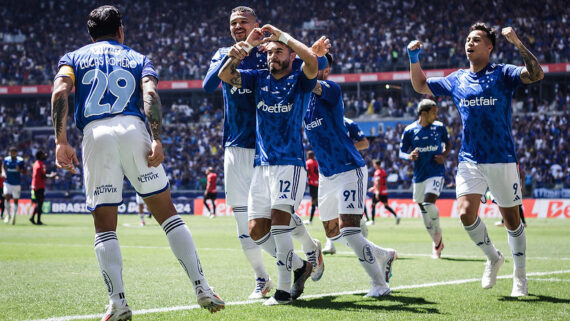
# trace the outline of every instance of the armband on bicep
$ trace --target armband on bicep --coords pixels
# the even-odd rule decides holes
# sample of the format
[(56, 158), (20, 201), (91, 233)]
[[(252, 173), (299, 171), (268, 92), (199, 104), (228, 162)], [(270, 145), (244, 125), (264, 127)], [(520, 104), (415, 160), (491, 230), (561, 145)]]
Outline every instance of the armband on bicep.
[(62, 77), (67, 77), (71, 79), (74, 85), (75, 81), (75, 77), (74, 72), (72, 67), (67, 65), (63, 65), (59, 70), (55, 78)]

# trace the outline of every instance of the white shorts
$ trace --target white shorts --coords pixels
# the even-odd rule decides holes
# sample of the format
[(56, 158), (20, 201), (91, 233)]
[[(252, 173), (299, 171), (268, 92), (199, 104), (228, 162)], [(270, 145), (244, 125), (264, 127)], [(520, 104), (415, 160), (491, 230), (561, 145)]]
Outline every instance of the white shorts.
[(143, 198), (138, 194), (135, 195), (135, 200), (137, 205), (142, 205), (140, 204), (144, 205), (145, 204)]
[(21, 186), (19, 185), (13, 185), (5, 183), (4, 182), (3, 190), (3, 194), (6, 195), (12, 195), (10, 196), (14, 199), (18, 199), (20, 198), (21, 190)]
[(435, 177), (431, 177), (421, 182), (413, 183), (413, 197), (414, 201), (420, 204), (424, 202), (424, 198), (425, 194), (433, 194), (439, 196), (443, 186), (444, 180), (443, 176), (437, 176)]
[(224, 179), (226, 199), (226, 204), (233, 207), (246, 206), (248, 202), (248, 196), (254, 169), (253, 163), (254, 161), (255, 149), (251, 149), (238, 147), (226, 147), (224, 154)]
[(306, 183), (306, 171), (303, 167), (290, 165), (276, 165), (274, 166), (259, 166), (255, 167), (249, 193), (248, 202), (249, 220), (260, 218), (271, 218), (271, 209), (278, 205), (289, 205), (293, 207), (293, 212), (297, 209), (303, 197)]
[(366, 166), (363, 167), (333, 175), (327, 178), (323, 175), (319, 175), (319, 190), (318, 194), (319, 214), (321, 221), (330, 221), (338, 218), (340, 214), (350, 214), (363, 215), (366, 193), (366, 188), (368, 173)]
[(459, 162), (456, 178), (456, 192), (457, 198), (464, 195), (473, 194), (477, 194), (484, 195), (488, 187), (493, 195), (496, 202), (500, 207), (512, 207), (522, 204), (522, 199), (520, 185), (520, 178), (516, 163), (477, 164), (469, 162)]
[(121, 204), (123, 200), (122, 195), (123, 177), (127, 178), (138, 193), (144, 198), (165, 191), (168, 187), (168, 180), (162, 165), (155, 167), (148, 167), (147, 160), (151, 145), (151, 140), (143, 122), (138, 116), (116, 116), (90, 122), (84, 129), (83, 148), (84, 183), (85, 187), (87, 208), (92, 211), (99, 206), (116, 206)]

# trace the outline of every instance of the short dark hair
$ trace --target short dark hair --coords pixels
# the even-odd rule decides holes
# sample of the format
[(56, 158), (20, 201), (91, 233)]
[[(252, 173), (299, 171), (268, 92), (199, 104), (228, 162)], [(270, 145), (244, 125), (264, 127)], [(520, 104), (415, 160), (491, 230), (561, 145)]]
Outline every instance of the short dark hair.
[(493, 46), (493, 50), (495, 48), (496, 38), (496, 30), (493, 28), (489, 28), (485, 23), (481, 22), (475, 22), (470, 28), (470, 32), (477, 30), (480, 30), (485, 32), (488, 38), (491, 42)]
[(122, 25), (122, 15), (116, 7), (108, 5), (104, 5), (97, 8), (92, 11), (88, 16), (87, 21), (87, 25), (90, 36), (94, 39), (100, 38), (104, 36), (112, 36), (116, 35), (119, 29)]
[(332, 68), (333, 60), (334, 62), (332, 54), (328, 53), (326, 53), (325, 56), (327, 59), (328, 63), (328, 67)]
[(45, 153), (43, 151), (39, 150), (35, 153), (36, 160), (37, 159), (41, 160), (41, 159), (45, 158)]
[(251, 8), (246, 6), (239, 6), (232, 9), (231, 14), (236, 13), (247, 13), (254, 17), (255, 18), (257, 18), (255, 11)]
[(314, 156), (315, 156), (313, 151), (311, 150), (310, 149), (307, 153), (307, 157), (310, 158), (314, 158)]
[(378, 159), (374, 159), (373, 162), (373, 164), (380, 166), (381, 165), (381, 161)]
[(10, 146), (9, 151), (10, 152), (17, 152), (18, 150), (16, 146)]

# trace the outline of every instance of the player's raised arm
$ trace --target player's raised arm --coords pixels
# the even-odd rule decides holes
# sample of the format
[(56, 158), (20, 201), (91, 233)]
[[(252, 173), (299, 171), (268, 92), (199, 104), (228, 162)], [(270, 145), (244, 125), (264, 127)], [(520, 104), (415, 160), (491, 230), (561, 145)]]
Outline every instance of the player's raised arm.
[(228, 55), (229, 57), (218, 73), (218, 77), (223, 81), (237, 88), (241, 88), (242, 84), (241, 74), (237, 68), (241, 62), (248, 54), (251, 49), (261, 44), (262, 40), (263, 34), (260, 28), (255, 28), (248, 37), (245, 42), (240, 42), (232, 46)]
[(317, 57), (310, 48), (301, 42), (297, 40), (288, 34), (271, 25), (267, 24), (260, 29), (264, 32), (270, 33), (270, 36), (264, 39), (264, 41), (279, 41), (290, 47), (299, 57), (304, 62), (302, 68), (305, 75), (308, 79), (313, 79), (317, 76), (318, 68), (318, 62)]
[[(64, 76), (60, 76), (55, 79), (51, 101), (52, 111), (52, 121), (55, 134), (56, 150), (56, 166), (72, 172), (73, 173), (77, 173), (75, 166), (79, 164), (75, 151), (68, 143), (67, 138), (67, 119), (69, 106), (68, 105), (68, 98), (73, 86), (73, 81), (70, 77)], [(66, 67), (68, 66), (63, 66), (62, 69)]]
[(520, 76), (522, 84), (528, 84), (536, 82), (542, 80), (544, 77), (544, 73), (537, 59), (522, 43), (516, 34), (512, 27), (507, 27), (502, 29), (502, 34), (508, 41), (516, 46), (521, 54), (524, 60), (525, 66), (521, 72)]
[(432, 95), (432, 92), (429, 87), (427, 83), (427, 78), (420, 65), (419, 60), (419, 56), (421, 49), (422, 41), (412, 40), (407, 47), (408, 54), (410, 62), (410, 73), (412, 85), (415, 91), (422, 94), (427, 94)]
[(164, 154), (162, 148), (162, 105), (157, 90), (157, 84), (158, 80), (152, 76), (147, 76), (141, 79), (141, 85), (143, 93), (144, 110), (150, 129), (152, 140), (151, 150), (150, 154), (147, 158), (148, 166), (155, 167), (160, 165), (164, 159)]

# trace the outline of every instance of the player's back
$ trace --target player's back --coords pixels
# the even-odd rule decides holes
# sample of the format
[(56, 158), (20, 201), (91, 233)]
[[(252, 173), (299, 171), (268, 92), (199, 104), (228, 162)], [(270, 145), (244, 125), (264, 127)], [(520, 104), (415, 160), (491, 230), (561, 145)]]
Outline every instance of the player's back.
[(75, 80), (75, 117), (76, 125), (81, 131), (91, 121), (98, 119), (115, 116), (120, 114), (137, 116), (145, 120), (140, 110), (141, 100), (141, 79), (145, 76), (157, 77), (152, 64), (145, 56), (114, 40), (105, 40), (90, 44), (63, 56), (58, 65), (59, 69), (65, 65), (72, 67)]

